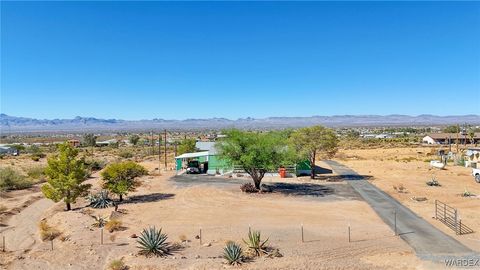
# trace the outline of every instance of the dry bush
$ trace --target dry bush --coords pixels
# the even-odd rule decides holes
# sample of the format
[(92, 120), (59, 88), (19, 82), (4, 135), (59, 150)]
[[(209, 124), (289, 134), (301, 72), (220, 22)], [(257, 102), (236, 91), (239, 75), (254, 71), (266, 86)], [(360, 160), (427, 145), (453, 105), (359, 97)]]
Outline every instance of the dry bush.
[(0, 213), (2, 213), (7, 212), (8, 208), (6, 206), (2, 205), (0, 205)]
[(122, 222), (120, 220), (116, 219), (110, 219), (105, 225), (105, 229), (106, 229), (110, 232), (118, 231), (123, 229)]
[(122, 259), (115, 259), (117, 260), (112, 260), (109, 264), (107, 269), (110, 270), (124, 270), (128, 269), (128, 266), (124, 263)]
[(42, 220), (39, 224), (39, 226), (40, 236), (43, 241), (52, 240), (56, 238), (61, 235), (60, 231), (57, 229), (49, 225), (48, 225), (46, 220)]
[(183, 242), (187, 241), (187, 236), (183, 234), (179, 236), (180, 241)]
[(116, 238), (116, 235), (115, 234), (111, 234), (109, 237), (109, 239), (111, 242), (115, 242)]
[(246, 184), (241, 185), (240, 189), (244, 192), (249, 193), (258, 193), (259, 191), (253, 184), (249, 183), (244, 183)]

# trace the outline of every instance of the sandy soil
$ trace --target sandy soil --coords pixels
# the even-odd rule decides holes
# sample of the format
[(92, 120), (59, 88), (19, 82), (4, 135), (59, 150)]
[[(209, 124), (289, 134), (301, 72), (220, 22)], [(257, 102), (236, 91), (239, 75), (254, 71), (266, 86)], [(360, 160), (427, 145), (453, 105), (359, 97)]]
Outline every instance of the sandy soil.
[[(320, 184), (334, 191), (319, 197), (306, 196), (296, 193), (246, 194), (240, 192), (238, 184), (202, 184), (184, 185), (171, 180), (172, 172), (166, 172), (161, 176), (147, 176), (142, 178), (143, 185), (136, 192), (129, 194), (126, 201), (118, 208), (124, 213), (119, 215), (125, 229), (115, 233), (104, 232), (104, 245), (100, 244), (101, 230), (90, 227), (94, 220), (92, 216), (109, 216), (113, 209), (98, 210), (85, 207), (87, 203), (80, 199), (75, 206), (75, 211), (63, 212), (63, 204), (56, 204), (45, 211), (35, 211), (37, 205), (33, 204), (26, 208), (23, 214), (9, 220), (7, 226), (26, 226), (22, 233), (32, 235), (35, 244), (26, 246), (14, 242), (17, 236), (12, 237), (7, 230), (4, 234), (7, 239), (7, 253), (0, 253), (0, 262), (8, 269), (103, 269), (111, 260), (122, 258), (133, 269), (222, 269), (226, 267), (221, 259), (222, 249), (226, 241), (233, 240), (241, 243), (246, 236), (249, 227), (260, 230), (265, 237), (270, 237), (269, 243), (284, 255), (280, 258), (259, 258), (243, 265), (238, 269), (438, 269), (438, 265), (419, 260), (408, 245), (395, 236), (366, 203), (348, 192), (347, 183), (322, 181), (310, 182), (309, 178), (290, 179), (286, 182), (314, 185)], [(167, 258), (147, 258), (137, 255), (136, 240), (130, 237), (134, 233), (138, 235), (147, 226), (156, 226), (168, 234), (171, 242), (180, 242), (180, 238), (184, 236), (188, 239), (183, 248)], [(51, 243), (40, 241), (36, 224), (43, 218), (62, 232), (64, 241), (57, 239), (52, 242), (55, 250), (51, 251)], [(158, 161), (143, 162), (151, 171), (158, 166)], [(98, 173), (89, 181), (98, 188)], [(305, 243), (301, 241), (301, 223), (304, 227)], [(348, 228), (350, 224), (352, 243), (348, 242)], [(202, 244), (196, 239), (202, 229)], [(278, 182), (280, 179), (270, 178), (264, 182)]]
[[(338, 161), (348, 166), (363, 175), (372, 177), (370, 181), (411, 209), (416, 213), (440, 229), (474, 250), (480, 251), (480, 195), (480, 184), (476, 183), (471, 175), (471, 169), (452, 165), (447, 166), (445, 170), (431, 169), (427, 161), (436, 157), (429, 155), (432, 148), (415, 148), (374, 149), (354, 150), (344, 150), (340, 152)], [(474, 230), (473, 234), (457, 235), (450, 229), (440, 222), (434, 219), (434, 208), (435, 200), (441, 201), (457, 209), (464, 224)], [(430, 187), (426, 184), (434, 175), (442, 187)], [(393, 188), (402, 184), (406, 189), (408, 193), (399, 193)], [(472, 197), (465, 197), (459, 196), (466, 190), (478, 196)], [(417, 202), (411, 197), (425, 197), (429, 200), (423, 202)]]

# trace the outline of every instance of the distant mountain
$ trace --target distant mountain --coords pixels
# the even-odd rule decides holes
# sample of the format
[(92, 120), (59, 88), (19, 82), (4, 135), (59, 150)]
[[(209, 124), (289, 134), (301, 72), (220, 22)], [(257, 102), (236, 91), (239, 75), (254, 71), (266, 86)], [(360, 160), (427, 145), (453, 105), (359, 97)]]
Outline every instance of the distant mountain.
[(429, 115), (407, 116), (409, 115), (388, 115), (384, 116), (376, 115), (345, 115), (323, 116), (299, 117), (274, 117), (255, 119), (257, 118), (242, 118), (235, 120), (223, 118), (168, 120), (156, 118), (151, 120), (137, 120), (101, 119), (90, 117), (82, 117), (78, 116), (72, 119), (57, 119), (49, 120), (10, 116), (5, 114), (0, 114), (0, 127), (3, 133), (42, 132), (56, 132), (69, 131), (73, 132), (90, 131), (116, 131), (168, 129), (172, 130), (203, 129), (215, 129), (232, 128), (232, 127), (244, 129), (265, 129), (309, 126), (318, 124), (333, 127), (388, 126), (414, 126), (437, 125), (460, 124), (466, 123), (474, 125), (480, 124), (480, 115), (443, 116)]

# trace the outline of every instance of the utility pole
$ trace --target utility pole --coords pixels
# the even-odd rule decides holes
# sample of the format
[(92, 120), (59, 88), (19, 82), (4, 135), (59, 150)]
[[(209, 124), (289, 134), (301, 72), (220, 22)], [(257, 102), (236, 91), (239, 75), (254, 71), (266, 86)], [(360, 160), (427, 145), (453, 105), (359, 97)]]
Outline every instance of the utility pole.
[(165, 157), (164, 162), (165, 166), (165, 170), (167, 170), (167, 132), (165, 128), (164, 133), (164, 155)]
[(154, 155), (154, 142), (153, 131), (151, 131), (151, 145), (152, 155)]
[(160, 175), (161, 159), (161, 142), (160, 144), (161, 140), (161, 133), (159, 133), (158, 138), (159, 143), (158, 147), (159, 151), (158, 158), (159, 156), (159, 164), (158, 171)]

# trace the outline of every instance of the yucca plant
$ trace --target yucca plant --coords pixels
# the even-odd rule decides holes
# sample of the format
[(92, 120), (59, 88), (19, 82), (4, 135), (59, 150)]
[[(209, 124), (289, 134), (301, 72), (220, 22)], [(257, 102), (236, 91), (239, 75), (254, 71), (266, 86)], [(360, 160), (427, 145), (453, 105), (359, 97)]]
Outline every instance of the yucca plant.
[(90, 206), (94, 208), (107, 208), (115, 205), (114, 201), (113, 200), (109, 198), (109, 194), (107, 190), (103, 190), (96, 194), (92, 194), (87, 197), (87, 199), (90, 203)]
[(233, 265), (238, 265), (242, 264), (244, 258), (243, 255), (243, 251), (241, 247), (241, 246), (234, 242), (230, 241), (231, 242), (228, 242), (224, 248), (224, 251), (223, 258), (226, 259), (228, 264)]
[(170, 245), (167, 241), (167, 235), (161, 232), (161, 229), (157, 230), (155, 227), (151, 227), (143, 230), (137, 241), (140, 246), (136, 246), (140, 249), (139, 253), (148, 257), (153, 256), (163, 256), (170, 255)]
[(247, 245), (249, 249), (253, 251), (255, 256), (261, 256), (268, 253), (266, 243), (268, 242), (269, 238), (268, 238), (264, 241), (261, 240), (261, 235), (260, 231), (255, 231), (249, 230), (248, 236), (248, 240), (243, 240), (246, 245)]
[(108, 222), (108, 218), (106, 217), (98, 216), (94, 216), (92, 217), (96, 220), (95, 221), (92, 225), (92, 227), (94, 227), (103, 228)]

